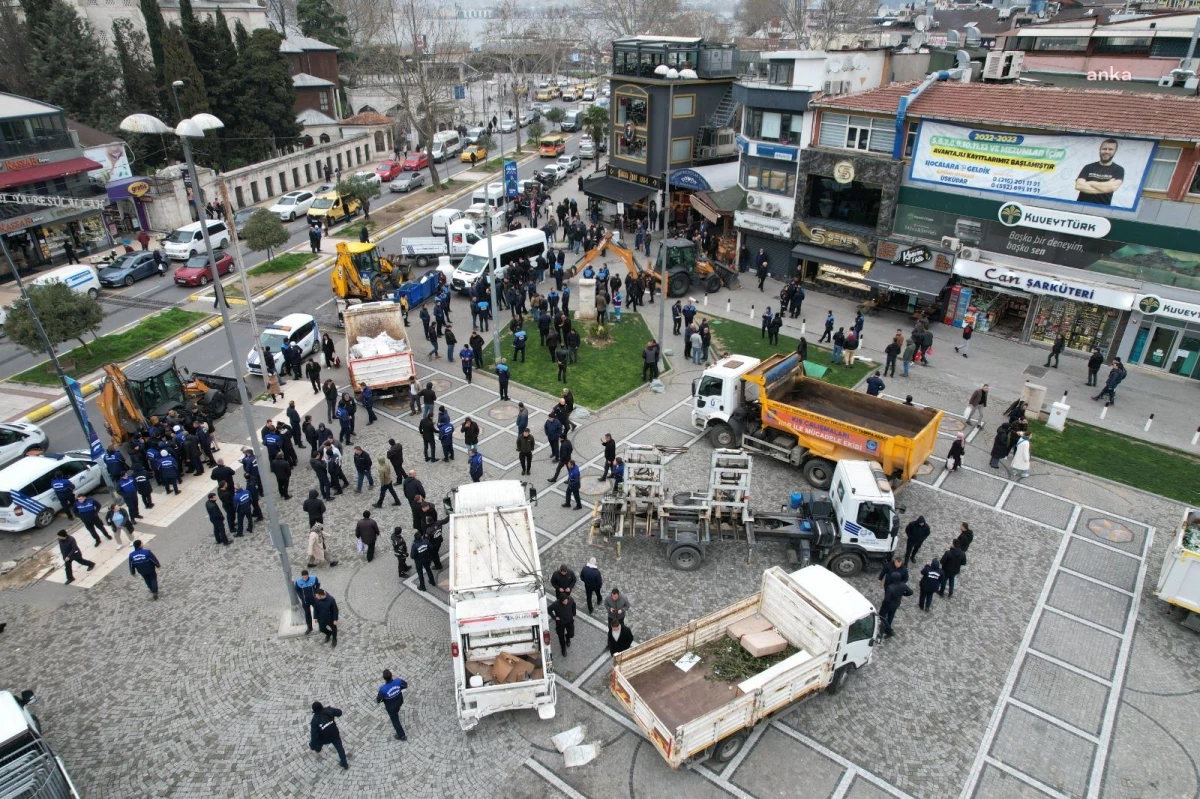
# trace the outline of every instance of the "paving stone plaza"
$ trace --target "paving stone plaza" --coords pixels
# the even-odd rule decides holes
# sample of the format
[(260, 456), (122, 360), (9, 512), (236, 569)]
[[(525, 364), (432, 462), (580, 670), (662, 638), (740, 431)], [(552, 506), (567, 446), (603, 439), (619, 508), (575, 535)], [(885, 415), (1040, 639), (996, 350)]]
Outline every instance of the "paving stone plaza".
[[(460, 731), (454, 707), (444, 591), (417, 592), (415, 576), (402, 584), (386, 542), (369, 565), (354, 551), (353, 524), (376, 495), (348, 492), (331, 503), (326, 518), (339, 566), (315, 571), (341, 607), (340, 646), (331, 650), (319, 636), (276, 638), (285, 587), (263, 528), (227, 548), (215, 547), (200, 503), (164, 527), (144, 526), (162, 563), (162, 600), (148, 603), (142, 583), (120, 566), (87, 590), (41, 583), (0, 593), (0, 620), (7, 621), (2, 685), (36, 688), (47, 737), (87, 797), (388, 797), (850, 797), (1191, 797), (1200, 787), (1191, 741), (1200, 712), (1197, 634), (1174, 624), (1152, 592), (1167, 537), (1182, 513), (1181, 505), (1040, 462), (1020, 485), (986, 466), (996, 409), (976, 442), (972, 430), (964, 471), (946, 472), (941, 461), (899, 492), (903, 523), (923, 514), (934, 531), (920, 556), (940, 555), (966, 520), (977, 534), (953, 599), (936, 598), (929, 614), (907, 599), (895, 620), (897, 632), (837, 696), (818, 695), (757, 728), (738, 757), (720, 770), (702, 764), (672, 773), (610, 695), (602, 613), (581, 620), (570, 655), (556, 657), (557, 718), (541, 722), (533, 711), (493, 715), (468, 734)], [(596, 556), (607, 585), (618, 585), (634, 604), (628, 621), (639, 642), (756, 591), (763, 568), (788, 564), (783, 546), (715, 542), (697, 572), (675, 572), (655, 541), (625, 541), (621, 551), (588, 542), (589, 501), (598, 497), (602, 439), (687, 448), (667, 464), (668, 493), (706, 486), (711, 446), (689, 427), (688, 386), (699, 368), (676, 361), (664, 394), (643, 390), (585, 419), (573, 436), (576, 461), (584, 462), (584, 510), (565, 509), (541, 429), (551, 398), (514, 386), (505, 404), (486, 374), (469, 386), (444, 363), (420, 365), (457, 424), (466, 415), (480, 423), (486, 479), (519, 478), (514, 441), (515, 400), (526, 402), (540, 447), (530, 479), (541, 494), (535, 513), (546, 576), (561, 562), (576, 570)], [(379, 425), (360, 425), (356, 443), (381, 456), (391, 436), (405, 444), (405, 459), (435, 499), (469, 479), (463, 449), (454, 462), (425, 464), (408, 407), (384, 404)], [(314, 699), (337, 706), (351, 769), (337, 770), (334, 753), (307, 750), (309, 706)], [(803, 485), (797, 469), (756, 458), (752, 505), (774, 511)], [(374, 695), (385, 667), (410, 683), (402, 715), (410, 740), (398, 743)], [(549, 738), (579, 723), (602, 751), (588, 766), (568, 770)], [(296, 575), (304, 565), (302, 509), (312, 473), (302, 470), (292, 479), (293, 500), (279, 505), (298, 542), (290, 556)], [(395, 518), (410, 533), (408, 507), (375, 511), (386, 538)], [(937, 453), (942, 456), (963, 422), (948, 412)], [(874, 572), (851, 580), (874, 603), (881, 593)], [(314, 407), (308, 385), (288, 383), (287, 398)], [(218, 439), (236, 445), (240, 423), (223, 421)], [(254, 408), (261, 422), (280, 407)]]

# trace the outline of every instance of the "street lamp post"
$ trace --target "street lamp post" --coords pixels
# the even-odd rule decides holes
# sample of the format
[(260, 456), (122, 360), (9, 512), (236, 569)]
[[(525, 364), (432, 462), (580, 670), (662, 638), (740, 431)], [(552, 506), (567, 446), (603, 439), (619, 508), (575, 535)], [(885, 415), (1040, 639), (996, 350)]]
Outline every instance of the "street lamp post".
[[(664, 221), (670, 220), (670, 194), (672, 135), (674, 111), (674, 95), (676, 82), (686, 80), (695, 80), (699, 77), (693, 69), (677, 70), (661, 63), (655, 69), (656, 75), (671, 82), (669, 89), (668, 124), (666, 141), (665, 178), (663, 205)], [(658, 254), (660, 274), (660, 301), (658, 331), (658, 341), (661, 352), (666, 353), (664, 347), (666, 311), (668, 292), (668, 274), (667, 259), (663, 242), (666, 236), (664, 224), (663, 240), (660, 244)]]
[[(192, 202), (200, 220), (206, 219), (200, 199), (199, 179), (196, 171), (190, 139), (203, 139), (206, 130), (225, 127), (223, 122), (211, 114), (202, 113), (183, 120), (173, 129), (151, 114), (134, 114), (127, 117), (120, 123), (120, 128), (128, 132), (158, 134), (172, 132), (179, 137), (191, 181), (193, 185)], [(241, 399), (242, 413), (250, 441), (250, 448), (261, 469), (268, 468), (263, 462), (250, 404), (250, 397), (240, 366), (240, 359), (233, 335), (228, 309), (220, 280), (213, 280), (227, 344), (234, 366), (233, 370)], [(285, 580), (284, 588), (287, 599), (285, 614), (292, 618), (299, 605), (293, 589), (293, 579), (287, 551), (288, 540), (280, 523), (274, 497), (272, 491), (264, 491), (272, 543), (278, 551), (281, 569)], [(201, 224), (201, 231), (210, 266), (215, 268), (216, 258), (206, 225)]]

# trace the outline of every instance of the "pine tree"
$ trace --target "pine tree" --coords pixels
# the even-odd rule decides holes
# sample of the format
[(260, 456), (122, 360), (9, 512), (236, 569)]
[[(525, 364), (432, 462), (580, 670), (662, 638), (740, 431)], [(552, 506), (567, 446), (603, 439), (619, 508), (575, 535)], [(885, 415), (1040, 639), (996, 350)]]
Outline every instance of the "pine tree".
[(184, 36), (191, 46), (195, 38), (198, 27), (198, 23), (190, 0), (179, 0), (180, 22), (180, 27)]
[[(113, 35), (114, 47), (122, 78), (122, 100), (120, 107), (122, 117), (136, 112), (162, 116), (159, 106), (159, 93), (155, 84), (155, 67), (147, 53), (147, 36), (135, 27), (132, 21), (125, 17), (113, 22)], [(158, 165), (165, 163), (164, 140), (157, 136), (124, 133), (124, 137), (133, 152), (135, 163), (146, 165)]]
[(115, 59), (106, 52), (89, 24), (65, 0), (22, 0), (30, 46), (28, 70), (31, 83), (38, 87), (38, 96), (42, 101), (61, 107), (71, 118), (100, 129), (112, 129), (116, 122), (116, 100), (118, 96), (119, 71)]
[(301, 33), (305, 36), (316, 38), (325, 43), (339, 48), (340, 51), (348, 51), (352, 44), (352, 38), (349, 32), (346, 16), (338, 12), (329, 0), (299, 0), (296, 5), (296, 16)]
[[(185, 118), (209, 110), (208, 98), (203, 78), (192, 57), (181, 29), (173, 24), (166, 27), (163, 39), (164, 67), (164, 82), (169, 97), (171, 93), (171, 86), (174, 81), (182, 80), (185, 84), (177, 90), (180, 112)], [(174, 111), (174, 103), (172, 99), (170, 108)], [(174, 114), (168, 113), (168, 118)]]
[(236, 70), (238, 107), (239, 135), (243, 137), (261, 137), (264, 131), (269, 133), (267, 141), (248, 143), (257, 157), (272, 157), (278, 149), (294, 145), (302, 130), (296, 120), (295, 93), (286, 56), (280, 52), (281, 34), (271, 29), (257, 29), (248, 35), (245, 45), (239, 50)]
[(236, 49), (239, 55), (245, 52), (249, 43), (249, 34), (240, 20), (236, 20), (234, 30), (234, 40)]
[(160, 90), (163, 85), (163, 77), (164, 66), (162, 41), (164, 33), (165, 25), (159, 5), (157, 0), (140, 0), (140, 5), (146, 28), (146, 35), (155, 70), (155, 84)]

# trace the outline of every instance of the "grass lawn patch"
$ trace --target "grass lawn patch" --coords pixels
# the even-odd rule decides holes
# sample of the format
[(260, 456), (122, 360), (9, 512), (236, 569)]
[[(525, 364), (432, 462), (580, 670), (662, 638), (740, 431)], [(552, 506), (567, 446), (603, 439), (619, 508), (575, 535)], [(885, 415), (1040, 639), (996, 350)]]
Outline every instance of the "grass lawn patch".
[[(609, 324), (612, 339), (602, 346), (589, 340), (590, 322), (582, 322), (579, 362), (568, 366), (566, 385), (557, 380), (557, 364), (551, 359), (545, 346), (538, 345), (540, 338), (536, 324), (527, 318), (525, 326), (527, 335), (526, 362), (512, 360), (512, 335), (507, 326), (508, 315), (505, 311), (502, 315), (503, 330), (501, 341), (502, 354), (508, 361), (512, 381), (557, 397), (565, 386), (572, 390), (576, 403), (591, 409), (598, 409), (642, 385), (642, 350), (654, 336), (638, 314), (624, 314), (621, 324)], [(489, 334), (482, 334), (486, 340), (485, 371), (493, 372), (494, 351)], [(456, 330), (461, 342), (471, 334)]]
[[(197, 325), (211, 315), (206, 313), (173, 308), (143, 320), (133, 327), (120, 334), (100, 336), (97, 340), (88, 342), (92, 353), (79, 346), (60, 356), (60, 361), (66, 373), (72, 377), (79, 379), (108, 363), (119, 363), (174, 337), (184, 330)], [(59, 385), (59, 381), (49, 362), (45, 362), (13, 377), (13, 381), (43, 385)]]
[(1031, 421), (1031, 454), (1036, 457), (1108, 479), (1132, 487), (1148, 491), (1191, 505), (1197, 504), (1197, 488), (1200, 484), (1200, 459), (1180, 451), (1105, 430), (1090, 424), (1068, 421), (1062, 433), (1047, 428), (1044, 422)]
[(504, 159), (500, 158), (496, 158), (481, 164), (477, 164), (473, 169), (493, 172), (500, 172), (503, 168)]
[(340, 238), (346, 238), (358, 240), (362, 230), (365, 226), (369, 234), (377, 228), (377, 222), (374, 220), (361, 219), (340, 229), (330, 235)]
[(311, 253), (289, 253), (279, 255), (263, 263), (249, 269), (246, 273), (250, 276), (273, 274), (283, 275), (300, 271), (312, 261), (316, 259), (318, 255)]
[[(713, 347), (719, 353), (725, 353), (747, 355), (764, 360), (777, 353), (794, 354), (799, 339), (780, 334), (778, 344), (768, 344), (766, 338), (761, 336), (761, 327), (718, 317), (710, 317), (713, 333)], [(861, 380), (876, 369), (881, 369), (881, 365), (874, 366), (858, 361), (851, 367), (830, 364), (832, 350), (815, 346), (815, 337), (808, 339), (808, 360), (829, 367), (822, 380), (838, 386), (852, 388)]]

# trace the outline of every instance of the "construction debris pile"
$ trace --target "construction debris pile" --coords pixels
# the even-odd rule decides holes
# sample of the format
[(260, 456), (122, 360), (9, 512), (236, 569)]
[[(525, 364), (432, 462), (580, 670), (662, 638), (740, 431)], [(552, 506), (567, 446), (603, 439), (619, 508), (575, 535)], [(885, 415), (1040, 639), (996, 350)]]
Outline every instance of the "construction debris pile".
[(360, 359), (401, 353), (409, 350), (408, 344), (404, 341), (393, 338), (383, 331), (376, 337), (359, 337), (349, 350), (349, 357), (353, 359)]

